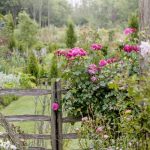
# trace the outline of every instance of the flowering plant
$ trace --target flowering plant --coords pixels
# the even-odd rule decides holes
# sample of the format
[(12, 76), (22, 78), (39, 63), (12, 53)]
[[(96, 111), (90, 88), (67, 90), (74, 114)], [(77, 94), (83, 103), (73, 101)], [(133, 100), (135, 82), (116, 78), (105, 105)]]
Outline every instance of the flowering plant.
[[(120, 108), (115, 109), (117, 104), (116, 97), (116, 92), (109, 88), (108, 84), (116, 77), (116, 74), (118, 74), (126, 69), (128, 70), (128, 75), (132, 74), (137, 73), (138, 57), (139, 48), (136, 43), (133, 42), (127, 50), (123, 47), (124, 43), (129, 43), (126, 41), (122, 44), (121, 48), (119, 44), (115, 50), (111, 51), (108, 48), (106, 53), (103, 52), (104, 47), (102, 44), (96, 43), (92, 44), (90, 48), (85, 50), (81, 48), (75, 48), (68, 50), (59, 50), (54, 53), (58, 56), (59, 64), (59, 70), (62, 70), (62, 76), (67, 82), (66, 86), (70, 89), (65, 96), (63, 100), (63, 103), (69, 115), (74, 116), (84, 116), (88, 114), (95, 114), (100, 112), (103, 114), (107, 114), (113, 118), (117, 117)], [(126, 99), (126, 93), (121, 91), (121, 94), (124, 95), (124, 99)]]

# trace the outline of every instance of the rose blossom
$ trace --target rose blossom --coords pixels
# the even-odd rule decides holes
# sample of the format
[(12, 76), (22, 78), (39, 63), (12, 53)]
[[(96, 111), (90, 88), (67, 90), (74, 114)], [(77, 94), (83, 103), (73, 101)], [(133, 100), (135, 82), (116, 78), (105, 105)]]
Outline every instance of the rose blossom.
[(59, 108), (59, 104), (56, 102), (55, 101), (52, 105), (52, 109), (55, 111), (57, 111)]
[(123, 49), (124, 49), (125, 52), (130, 53), (132, 51), (132, 47), (129, 45), (125, 45)]
[(105, 134), (103, 137), (104, 139), (108, 139), (109, 137), (109, 136)]
[(131, 113), (131, 109), (130, 111), (129, 109), (125, 111), (125, 114), (130, 114)]
[(103, 127), (98, 127), (96, 130), (97, 133), (99, 133), (103, 131), (104, 127), (102, 126)]
[(107, 61), (105, 60), (100, 60), (99, 65), (100, 67), (104, 67), (103, 66), (107, 65)]
[(140, 47), (136, 45), (128, 45), (128, 44), (124, 46), (123, 50), (128, 53), (131, 53), (132, 51), (137, 52), (140, 50)]
[(110, 58), (106, 60), (108, 64), (110, 64), (115, 62), (119, 59), (115, 58)]
[(88, 68), (88, 73), (92, 75), (96, 74), (98, 70), (98, 67), (94, 64), (90, 64)]
[(58, 50), (54, 53), (58, 56), (66, 56), (67, 52), (66, 50)]
[(87, 54), (87, 52), (81, 48), (75, 47), (77, 48), (72, 48), (71, 51), (70, 49), (66, 55), (67, 58), (77, 57), (82, 56), (86, 56)]
[(98, 79), (94, 76), (92, 76), (91, 79), (92, 82), (96, 82), (97, 80)]
[(137, 31), (136, 30), (135, 28), (126, 28), (124, 31), (125, 36), (126, 35), (129, 35)]
[(101, 50), (103, 48), (102, 45), (94, 43), (94, 44), (91, 45), (91, 49), (94, 50)]
[(88, 120), (88, 117), (83, 117), (82, 120), (83, 122)]

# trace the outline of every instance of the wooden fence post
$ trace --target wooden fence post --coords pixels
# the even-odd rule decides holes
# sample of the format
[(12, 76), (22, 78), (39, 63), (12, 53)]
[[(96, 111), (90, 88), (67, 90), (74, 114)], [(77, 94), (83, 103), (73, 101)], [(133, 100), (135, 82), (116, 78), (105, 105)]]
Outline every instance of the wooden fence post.
[[(55, 111), (51, 109), (51, 136), (52, 150), (62, 150), (63, 148), (63, 143), (62, 138), (63, 140), (62, 133), (62, 112), (60, 111)], [(61, 95), (61, 80), (57, 81), (54, 79), (52, 79), (52, 94), (51, 107), (53, 103), (56, 102), (59, 104), (59, 108), (61, 111), (61, 101), (60, 103)]]

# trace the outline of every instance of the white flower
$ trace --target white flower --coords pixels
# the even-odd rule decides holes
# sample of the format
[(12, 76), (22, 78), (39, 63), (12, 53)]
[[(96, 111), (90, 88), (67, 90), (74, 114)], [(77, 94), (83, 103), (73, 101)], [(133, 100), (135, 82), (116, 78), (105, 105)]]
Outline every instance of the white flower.
[(16, 86), (20, 85), (20, 75), (17, 76), (12, 74), (8, 74), (8, 75), (2, 72), (0, 72), (0, 80), (1, 78), (0, 83), (0, 87), (4, 87), (4, 85), (8, 83), (11, 84), (16, 85)]
[(0, 148), (7, 150), (16, 150), (17, 149), (15, 145), (11, 145), (10, 141), (5, 142), (1, 140), (0, 141)]
[(13, 145), (12, 146), (11, 144), (10, 149), (15, 150), (17, 149), (17, 147)]
[(144, 58), (148, 56), (149, 53), (150, 55), (150, 46), (149, 41), (145, 42), (142, 41), (140, 47), (141, 50), (140, 51), (141, 54)]

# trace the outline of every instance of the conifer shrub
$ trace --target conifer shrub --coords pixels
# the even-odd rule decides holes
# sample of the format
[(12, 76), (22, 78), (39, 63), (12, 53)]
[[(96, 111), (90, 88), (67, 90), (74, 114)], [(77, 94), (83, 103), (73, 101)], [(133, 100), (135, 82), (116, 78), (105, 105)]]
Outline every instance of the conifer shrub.
[(75, 44), (77, 40), (77, 38), (75, 34), (74, 27), (73, 23), (69, 23), (66, 31), (66, 46), (69, 48), (71, 48), (75, 47)]
[(39, 77), (39, 66), (38, 61), (34, 53), (32, 51), (29, 56), (28, 62), (27, 65), (27, 73), (28, 73), (37, 78)]

